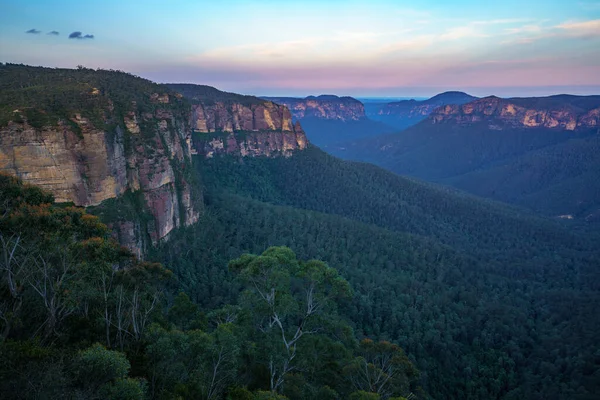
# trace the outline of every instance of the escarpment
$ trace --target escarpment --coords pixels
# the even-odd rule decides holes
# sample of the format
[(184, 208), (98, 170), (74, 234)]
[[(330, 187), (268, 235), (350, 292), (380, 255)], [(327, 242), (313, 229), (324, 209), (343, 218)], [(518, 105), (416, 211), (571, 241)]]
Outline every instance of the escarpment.
[(1, 67), (3, 85), (8, 87), (3, 94), (3, 105), (0, 124), (0, 170), (19, 176), (26, 182), (37, 185), (53, 193), (57, 201), (88, 207), (112, 227), (118, 239), (140, 257), (149, 247), (166, 238), (175, 228), (192, 224), (198, 220), (202, 206), (199, 200), (199, 188), (193, 186), (190, 164), (191, 156), (191, 132), (188, 103), (181, 96), (151, 82), (116, 71), (70, 70), (5, 65)]
[(292, 115), (286, 107), (254, 97), (222, 92), (212, 87), (196, 85), (160, 85), (119, 71), (53, 69), (6, 64), (0, 66), (0, 170), (18, 176), (28, 183), (37, 185), (53, 193), (57, 201), (87, 207), (112, 229), (116, 238), (141, 258), (150, 247), (168, 238), (173, 230), (198, 222), (203, 208), (202, 189), (191, 163), (192, 154), (210, 157), (220, 154), (231, 154), (241, 156), (289, 156), (295, 151), (307, 148), (308, 142), (300, 124), (292, 124)]
[(340, 97), (333, 95), (321, 95), (319, 96), (309, 96), (305, 98), (281, 97), (265, 97), (263, 98), (285, 106), (289, 108), (295, 120), (307, 118), (313, 118), (330, 120), (355, 121), (366, 118), (364, 105), (359, 101), (351, 97)]
[(500, 130), (504, 128), (552, 128), (570, 131), (600, 127), (600, 96), (587, 96), (583, 97), (561, 95), (544, 98), (525, 98), (503, 99), (492, 96), (461, 105), (447, 105), (434, 110), (429, 117), (429, 122), (436, 124), (446, 123), (459, 124), (457, 125), (485, 122), (489, 123), (491, 129)]
[(306, 149), (308, 141), (300, 123), (292, 123), (292, 115), (287, 107), (265, 100), (254, 97), (222, 92), (210, 87), (200, 85), (180, 84), (170, 84), (172, 89), (181, 93), (192, 102), (191, 125), (193, 133), (192, 148), (193, 154), (209, 157), (221, 154), (226, 154), (244, 157), (259, 156), (273, 157), (278, 156), (291, 156), (294, 151)]

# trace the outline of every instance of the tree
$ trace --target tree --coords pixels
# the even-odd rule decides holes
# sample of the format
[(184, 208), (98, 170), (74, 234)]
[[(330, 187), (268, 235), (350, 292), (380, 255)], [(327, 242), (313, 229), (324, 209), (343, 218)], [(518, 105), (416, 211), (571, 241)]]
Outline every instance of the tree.
[(119, 352), (108, 350), (100, 344), (96, 344), (91, 347), (80, 352), (75, 367), (75, 375), (87, 398), (92, 398), (134, 400), (143, 399), (144, 395), (144, 386), (142, 381), (127, 378), (130, 367), (130, 364), (125, 355)]
[(324, 321), (330, 313), (335, 312), (335, 300), (350, 296), (351, 292), (349, 285), (336, 271), (321, 261), (313, 260), (305, 262), (298, 261), (293, 251), (286, 247), (271, 247), (259, 256), (247, 254), (229, 263), (229, 268), (237, 274), (247, 287), (243, 304), (251, 309), (256, 326), (262, 334), (259, 344), (264, 347), (265, 359), (269, 373), (269, 386), (272, 393), (280, 390), (287, 374), (296, 369), (296, 361), (303, 336), (323, 333)]
[(385, 341), (375, 342), (369, 339), (363, 339), (360, 344), (359, 355), (346, 368), (346, 373), (351, 384), (359, 391), (373, 393), (385, 399), (395, 395), (410, 395), (410, 383), (417, 375), (417, 371), (399, 346)]

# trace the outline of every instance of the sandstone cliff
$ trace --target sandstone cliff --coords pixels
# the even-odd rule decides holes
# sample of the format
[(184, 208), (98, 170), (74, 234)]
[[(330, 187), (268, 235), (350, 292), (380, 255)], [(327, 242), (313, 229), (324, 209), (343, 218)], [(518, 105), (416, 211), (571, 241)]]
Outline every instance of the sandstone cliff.
[(561, 95), (544, 98), (525, 98), (503, 99), (494, 96), (484, 98), (462, 105), (447, 105), (439, 108), (432, 112), (429, 118), (430, 122), (435, 124), (446, 123), (461, 124), (488, 123), (490, 129), (500, 130), (506, 127), (517, 128), (553, 128), (571, 131), (579, 129), (587, 129), (600, 127), (600, 96), (591, 96), (581, 97)]
[[(0, 170), (20, 176), (25, 182), (36, 184), (53, 193), (58, 202), (71, 202), (79, 206), (98, 206), (93, 208), (114, 230), (121, 243), (141, 256), (149, 245), (166, 238), (173, 229), (198, 221), (201, 205), (190, 183), (191, 130), (189, 120), (189, 106), (181, 96), (153, 83), (123, 73), (107, 71), (48, 69), (6, 65), (2, 67), (2, 84), (10, 87), (3, 94), (2, 120), (0, 124)], [(112, 199), (120, 206), (112, 210), (102, 205)], [(25, 92), (24, 87), (40, 88)]]
[(352, 121), (360, 120), (365, 118), (365, 109), (363, 104), (359, 101), (351, 97), (340, 97), (332, 95), (322, 95), (320, 96), (310, 96), (305, 98), (281, 97), (265, 97), (263, 98), (285, 106), (289, 108), (295, 120), (307, 118), (314, 118), (331, 120)]
[(305, 149), (309, 143), (299, 122), (296, 123), (291, 130), (276, 130), (256, 132), (246, 132), (240, 133), (232, 132), (219, 135), (193, 134), (193, 150), (194, 154), (198, 154), (210, 158), (216, 155), (226, 154), (247, 157), (268, 156), (266, 157), (281, 156), (288, 157), (292, 155), (294, 151)]
[(291, 114), (288, 108), (259, 98), (218, 91), (219, 90), (207, 86), (186, 84), (182, 85), (170, 84), (171, 88), (181, 93), (192, 102), (191, 115), (191, 124), (193, 132), (193, 144), (192, 153), (210, 157), (220, 154), (229, 154), (243, 156), (289, 156), (296, 150), (303, 150), (308, 144), (305, 134), (299, 123), (293, 124)]

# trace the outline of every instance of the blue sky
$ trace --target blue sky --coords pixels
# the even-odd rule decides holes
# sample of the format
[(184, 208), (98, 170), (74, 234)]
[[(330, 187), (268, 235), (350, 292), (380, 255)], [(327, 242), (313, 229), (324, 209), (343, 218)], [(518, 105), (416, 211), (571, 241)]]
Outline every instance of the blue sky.
[[(130, 1), (0, 0), (0, 61), (59, 67), (85, 66), (125, 70), (160, 82), (187, 82), (209, 84), (225, 90), (262, 95), (300, 95), (326, 93), (361, 96), (428, 96), (444, 90), (466, 90), (478, 95), (538, 95), (562, 92), (600, 95), (600, 0), (521, 0), (485, 1), (461, 0), (449, 2), (442, 0), (403, 1), (399, 0), (333, 1), (165, 0)], [(79, 38), (68, 39), (73, 32), (80, 32)]]

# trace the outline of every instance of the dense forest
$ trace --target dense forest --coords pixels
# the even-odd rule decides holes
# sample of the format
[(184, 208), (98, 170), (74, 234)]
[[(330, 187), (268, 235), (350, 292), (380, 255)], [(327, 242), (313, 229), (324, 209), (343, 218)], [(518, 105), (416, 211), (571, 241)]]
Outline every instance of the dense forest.
[(166, 399), (191, 398), (202, 399), (375, 399), (426, 398), (419, 386), (419, 373), (401, 348), (388, 341), (356, 340), (352, 330), (336, 310), (352, 297), (350, 285), (335, 269), (318, 260), (300, 261), (293, 251), (285, 247), (270, 247), (258, 255), (246, 254), (229, 262), (228, 270), (237, 283), (236, 302), (212, 308), (201, 308), (179, 289), (171, 271), (156, 263), (140, 262), (108, 236), (108, 229), (95, 217), (78, 208), (54, 204), (52, 196), (13, 177), (0, 174), (0, 240), (2, 255), (0, 298), (0, 324), (2, 335), (0, 346), (0, 391), (3, 399), (141, 399), (145, 398)]
[(343, 162), (313, 148), (288, 158), (223, 159), (195, 160), (206, 187), (207, 214), (196, 227), (178, 233), (156, 256), (171, 267), (193, 299), (208, 309), (229, 301), (240, 289), (223, 267), (228, 260), (246, 252), (259, 252), (270, 246), (288, 246), (303, 258), (320, 258), (339, 270), (356, 292), (351, 302), (340, 308), (358, 335), (399, 342), (421, 371), (421, 382), (432, 398), (515, 399), (593, 398), (598, 389), (599, 360), (595, 351), (595, 334), (600, 328), (596, 310), (599, 304), (597, 254), (593, 239), (575, 235), (557, 223), (535, 217), (522, 210), (402, 178), (369, 165)]

